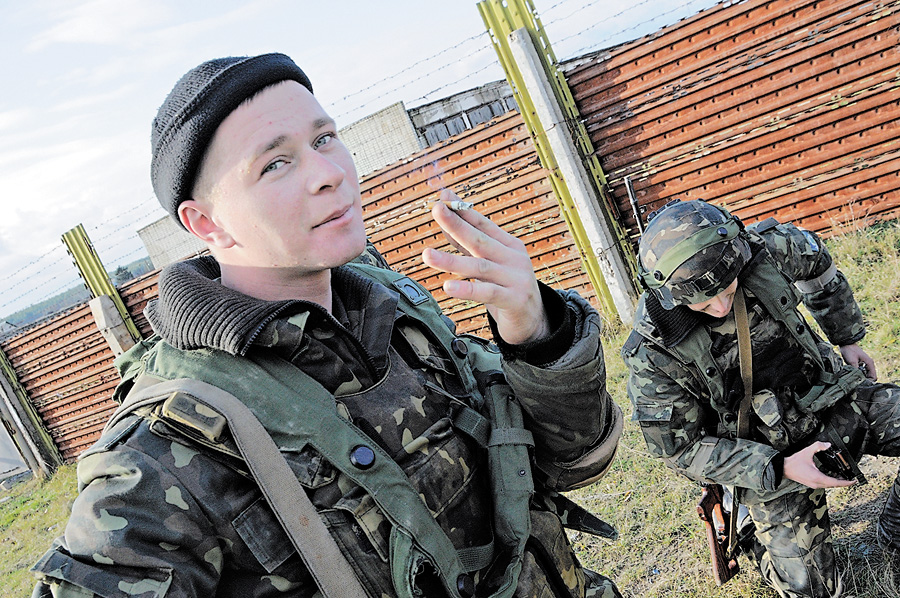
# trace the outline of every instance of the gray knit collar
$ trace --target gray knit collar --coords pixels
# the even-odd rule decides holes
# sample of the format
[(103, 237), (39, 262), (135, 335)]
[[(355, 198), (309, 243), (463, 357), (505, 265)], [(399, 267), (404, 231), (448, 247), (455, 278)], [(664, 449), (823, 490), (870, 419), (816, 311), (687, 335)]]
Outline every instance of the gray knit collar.
[[(285, 317), (303, 311), (324, 309), (314, 303), (298, 300), (266, 301), (249, 296), (224, 286), (219, 281), (220, 267), (212, 256), (204, 256), (170, 265), (161, 270), (158, 285), (158, 298), (148, 303), (144, 313), (155, 332), (174, 347), (187, 350), (205, 347), (222, 350), (235, 355), (245, 355), (257, 334), (276, 317)], [(361, 286), (369, 287), (372, 282), (353, 275), (346, 267), (333, 270), (333, 276), (342, 278), (349, 277), (354, 279), (348, 283), (354, 286), (360, 285), (360, 297), (368, 293)]]

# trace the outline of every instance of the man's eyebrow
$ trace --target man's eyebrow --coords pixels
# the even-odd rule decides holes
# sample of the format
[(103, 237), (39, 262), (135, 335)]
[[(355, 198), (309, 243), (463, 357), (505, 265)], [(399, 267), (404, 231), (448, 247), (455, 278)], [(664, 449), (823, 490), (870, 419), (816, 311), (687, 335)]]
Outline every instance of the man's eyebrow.
[(335, 125), (335, 121), (332, 118), (326, 117), (316, 119), (313, 123), (313, 127), (315, 130)]
[[(279, 135), (257, 151), (254, 159), (284, 144), (288, 139), (286, 135)], [(322, 117), (313, 121), (312, 125), (314, 130), (335, 126), (335, 121), (329, 117)]]
[(283, 144), (287, 141), (287, 135), (279, 135), (270, 141), (267, 145), (255, 153), (256, 157), (262, 156), (264, 154), (272, 150), (277, 148)]

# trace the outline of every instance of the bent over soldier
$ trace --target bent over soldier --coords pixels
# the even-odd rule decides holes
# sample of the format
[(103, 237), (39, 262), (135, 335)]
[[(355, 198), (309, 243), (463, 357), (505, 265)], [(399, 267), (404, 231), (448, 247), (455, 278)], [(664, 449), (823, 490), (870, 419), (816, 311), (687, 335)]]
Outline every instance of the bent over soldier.
[[(822, 464), (823, 451), (840, 449), (852, 466), (863, 454), (900, 455), (900, 387), (877, 383), (874, 361), (856, 344), (866, 335), (863, 318), (848, 283), (815, 233), (770, 219), (745, 229), (739, 219), (723, 209), (699, 200), (670, 203), (649, 221), (639, 247), (641, 273), (646, 289), (640, 300), (633, 330), (621, 352), (630, 370), (628, 393), (650, 452), (687, 477), (700, 482), (721, 484), (734, 489), (751, 514), (757, 543), (753, 555), (766, 581), (785, 597), (827, 598), (842, 595), (842, 579), (835, 567), (825, 489), (853, 484)], [(898, 476), (877, 524), (878, 541), (888, 550), (900, 548), (900, 480)], [(820, 339), (797, 310), (801, 300), (828, 338)], [(746, 313), (750, 349), (742, 354), (737, 313)], [(752, 365), (750, 377), (741, 373), (741, 359)]]
[[(433, 298), (413, 280), (390, 270), (366, 240), (358, 179), (350, 153), (339, 139), (335, 123), (317, 102), (308, 78), (287, 55), (213, 59), (186, 73), (167, 97), (153, 122), (151, 178), (161, 204), (185, 229), (206, 243), (211, 255), (168, 266), (160, 275), (158, 297), (145, 311), (155, 333), (116, 362), (123, 378), (115, 397), (129, 406), (115, 415), (99, 442), (80, 456), (78, 496), (64, 534), (34, 567), (40, 581), (35, 594), (57, 597), (311, 597), (325, 594), (254, 478), (238, 434), (241, 423), (226, 425), (197, 389), (218, 388), (247, 405), (275, 443), (347, 565), (354, 584), (372, 598), (426, 596), (619, 597), (613, 582), (580, 566), (562, 527), (563, 519), (585, 531), (612, 533), (603, 523), (558, 493), (597, 480), (611, 464), (622, 428), (622, 415), (607, 393), (598, 313), (575, 292), (557, 292), (537, 282), (524, 245), (473, 209), (454, 211), (458, 197), (446, 190), (431, 214), (461, 253), (424, 250), (425, 264), (451, 275), (443, 287), (450, 296), (486, 304), (495, 343), (455, 333)], [(178, 387), (155, 402), (154, 388)]]

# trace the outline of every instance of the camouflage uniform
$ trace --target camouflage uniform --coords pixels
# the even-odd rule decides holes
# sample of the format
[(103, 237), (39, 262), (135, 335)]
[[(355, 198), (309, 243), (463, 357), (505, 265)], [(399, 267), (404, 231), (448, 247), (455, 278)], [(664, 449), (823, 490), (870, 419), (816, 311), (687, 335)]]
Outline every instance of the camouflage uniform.
[[(834, 426), (857, 458), (864, 454), (900, 455), (900, 387), (873, 383), (842, 362), (832, 347), (858, 342), (865, 334), (863, 319), (844, 275), (834, 271), (831, 257), (815, 234), (771, 220), (756, 229), (739, 233), (749, 251), (746, 261), (738, 251), (724, 256), (745, 264), (738, 275), (738, 288), (746, 294), (753, 352), (752, 438), (736, 440), (737, 413), (743, 390), (740, 373), (734, 315), (717, 319), (689, 309), (686, 304), (700, 303), (703, 296), (664, 307), (652, 292), (645, 292), (640, 300), (633, 331), (621, 352), (630, 370), (628, 393), (650, 452), (690, 479), (743, 488), (743, 502), (748, 505), (756, 527), (756, 536), (766, 549), (758, 562), (763, 576), (783, 596), (823, 597), (840, 595), (840, 578), (835, 569), (825, 493), (782, 478), (783, 457), (822, 439), (827, 441), (826, 426)], [(829, 343), (815, 337), (796, 309), (801, 299), (827, 336)], [(727, 280), (707, 293), (711, 297), (731, 282)], [(803, 283), (812, 280), (826, 280), (823, 287)]]
[[(429, 328), (398, 309), (399, 294), (346, 266), (333, 270), (334, 315), (314, 304), (298, 301), (268, 303), (233, 292), (214, 282), (219, 266), (209, 257), (168, 268), (161, 277), (159, 301), (146, 312), (156, 331), (187, 358), (209, 346), (238, 356), (275, 355), (296, 365), (334, 395), (340, 414), (349, 419), (399, 464), (455, 548), (482, 546), (491, 542), (491, 497), (484, 451), (454, 427), (450, 413), (468, 400), (449, 355)], [(55, 596), (218, 596), (253, 597), (318, 595), (314, 583), (234, 449), (187, 435), (161, 416), (158, 406), (152, 412), (124, 418), (80, 458), (78, 473), (80, 491), (64, 535), (34, 568), (53, 587)], [(534, 543), (527, 553), (515, 596), (620, 596), (612, 581), (580, 567), (553, 506), (553, 491), (568, 489), (605, 471), (613, 455), (596, 456), (596, 447), (617, 440), (622, 417), (606, 391), (598, 316), (580, 296), (541, 289), (556, 331), (549, 341), (530, 348), (504, 347), (504, 370), (521, 403), (535, 441), (535, 476), (542, 491), (535, 495), (531, 526)], [(391, 526), (373, 500), (308, 444), (284, 455), (370, 596), (395, 596), (388, 567)], [(417, 580), (425, 596), (442, 596), (444, 590), (425, 567)], [(476, 337), (457, 337), (452, 351), (496, 351)], [(474, 574), (480, 593), (492, 589), (492, 567)], [(531, 366), (531, 350), (555, 352), (552, 363)], [(140, 363), (121, 364), (127, 378)], [(504, 567), (502, 553), (491, 566)]]

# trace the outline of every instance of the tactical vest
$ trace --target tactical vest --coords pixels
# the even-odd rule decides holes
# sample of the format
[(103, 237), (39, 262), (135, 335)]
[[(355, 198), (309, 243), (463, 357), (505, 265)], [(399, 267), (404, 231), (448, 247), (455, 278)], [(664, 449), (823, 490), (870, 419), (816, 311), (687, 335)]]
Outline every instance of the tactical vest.
[[(510, 597), (515, 592), (525, 548), (531, 532), (530, 502), (534, 493), (529, 450), (534, 443), (530, 432), (524, 428), (521, 410), (502, 374), (499, 354), (472, 343), (466, 355), (451, 349), (459, 341), (443, 320), (437, 302), (415, 282), (395, 272), (355, 262), (349, 265), (365, 276), (399, 291), (401, 311), (425, 325), (452, 360), (472, 404), (456, 412), (452, 424), (487, 450), (493, 508), (494, 545), (456, 550), (398, 466), (373, 440), (336, 411), (334, 396), (296, 366), (273, 356), (238, 357), (215, 349), (182, 351), (158, 339), (143, 342), (116, 361), (124, 380), (117, 391), (120, 402), (133, 383), (142, 388), (155, 381), (185, 378), (204, 381), (239, 397), (258, 417), (282, 451), (299, 450), (310, 444), (333, 466), (366, 491), (391, 523), (389, 566), (394, 589), (400, 598), (411, 598), (416, 594), (415, 578), (423, 563), (429, 563), (437, 572), (448, 597), (461, 598), (466, 595), (464, 580), (488, 565), (497, 553), (508, 559), (492, 597)], [(209, 447), (216, 450), (218, 429), (214, 418), (210, 421), (181, 421), (205, 437)], [(371, 450), (375, 458), (363, 469), (353, 456), (361, 445)], [(181, 419), (188, 410), (179, 409)]]
[[(772, 318), (781, 323), (814, 362), (819, 373), (817, 382), (806, 394), (797, 401), (797, 406), (805, 413), (818, 413), (833, 405), (859, 385), (865, 377), (859, 369), (846, 366), (834, 373), (826, 364), (818, 349), (818, 340), (806, 324), (797, 308), (801, 299), (792, 282), (786, 278), (763, 245), (740, 277), (740, 285), (752, 292)], [(691, 365), (697, 379), (704, 383), (709, 393), (710, 403), (719, 414), (723, 424), (733, 434), (736, 430), (736, 405), (730, 404), (726, 397), (725, 378), (712, 354), (712, 339), (706, 326), (694, 326), (684, 339), (671, 346), (664, 346), (657, 336), (635, 332), (646, 342), (650, 342), (674, 357), (681, 363)], [(632, 339), (624, 350), (637, 349)], [(755, 233), (748, 231), (749, 235), (762, 242)]]

